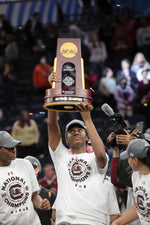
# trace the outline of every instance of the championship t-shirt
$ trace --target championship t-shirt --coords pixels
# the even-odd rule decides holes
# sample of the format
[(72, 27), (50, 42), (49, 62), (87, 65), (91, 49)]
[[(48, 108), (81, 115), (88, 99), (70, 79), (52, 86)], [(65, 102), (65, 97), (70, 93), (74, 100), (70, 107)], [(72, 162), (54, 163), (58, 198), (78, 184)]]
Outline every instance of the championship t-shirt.
[(33, 204), (31, 199), (32, 197), (32, 193), (39, 190), (39, 186), (35, 175), (34, 170), (31, 164), (28, 160), (22, 159), (14, 159), (9, 166), (1, 167), (0, 168), (0, 224), (3, 225), (39, 225), (41, 224), (38, 216), (34, 209)]

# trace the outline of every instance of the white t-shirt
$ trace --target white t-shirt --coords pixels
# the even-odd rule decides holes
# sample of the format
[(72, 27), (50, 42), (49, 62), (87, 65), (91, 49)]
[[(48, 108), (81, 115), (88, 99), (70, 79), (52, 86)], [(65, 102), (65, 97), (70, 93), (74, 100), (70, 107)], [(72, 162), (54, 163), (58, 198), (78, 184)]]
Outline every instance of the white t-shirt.
[(142, 225), (149, 225), (150, 223), (150, 174), (146, 175), (141, 174), (140, 172), (134, 171), (132, 175), (133, 192), (135, 199), (137, 211), (141, 224)]
[(107, 210), (108, 218), (107, 225), (110, 225), (110, 215), (113, 215), (117, 213), (121, 213), (120, 212), (117, 199), (114, 185), (111, 182), (109, 177), (107, 176), (105, 179), (104, 183), (102, 184), (104, 189), (102, 189), (106, 191), (104, 192), (107, 203), (107, 209), (108, 211)]
[(0, 168), (0, 225), (39, 225), (41, 224), (38, 216), (35, 210), (34, 209), (32, 201), (31, 202), (32, 193), (39, 190), (39, 186), (35, 175), (34, 170), (31, 164), (28, 160), (22, 159), (14, 159), (9, 166), (1, 167)]
[(73, 224), (82, 224), (99, 225), (106, 224), (107, 211), (107, 207), (106, 200), (102, 183), (104, 182), (105, 175), (107, 170), (107, 165), (101, 170), (97, 165), (95, 159), (95, 154), (93, 153), (72, 154), (68, 150), (63, 144), (61, 140), (55, 152), (54, 152), (49, 148), (51, 156), (53, 160), (57, 176), (58, 184), (58, 191), (55, 204), (56, 210), (56, 224), (63, 222), (67, 222)]

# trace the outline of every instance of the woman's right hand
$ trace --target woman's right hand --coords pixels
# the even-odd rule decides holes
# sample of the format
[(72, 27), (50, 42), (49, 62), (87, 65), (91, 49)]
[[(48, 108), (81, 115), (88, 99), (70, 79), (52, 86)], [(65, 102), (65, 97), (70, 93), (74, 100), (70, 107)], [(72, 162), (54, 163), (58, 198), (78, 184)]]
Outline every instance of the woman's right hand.
[(59, 78), (57, 73), (53, 71), (52, 71), (50, 75), (48, 76), (48, 80), (51, 86), (52, 86), (52, 83), (55, 82), (60, 82), (60, 78)]

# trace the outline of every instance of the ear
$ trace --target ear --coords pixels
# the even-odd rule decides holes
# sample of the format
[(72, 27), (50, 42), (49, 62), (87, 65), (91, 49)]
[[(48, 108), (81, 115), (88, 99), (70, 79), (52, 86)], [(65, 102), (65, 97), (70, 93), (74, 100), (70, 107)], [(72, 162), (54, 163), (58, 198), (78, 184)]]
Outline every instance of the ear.
[(89, 139), (88, 136), (86, 134), (86, 140), (88, 143)]
[(140, 161), (136, 158), (134, 158), (134, 161), (137, 166), (139, 162)]
[(65, 134), (65, 140), (68, 146), (70, 147), (69, 142), (68, 144), (67, 134)]
[(39, 168), (38, 167), (34, 169), (35, 173), (36, 177), (37, 176), (39, 172)]

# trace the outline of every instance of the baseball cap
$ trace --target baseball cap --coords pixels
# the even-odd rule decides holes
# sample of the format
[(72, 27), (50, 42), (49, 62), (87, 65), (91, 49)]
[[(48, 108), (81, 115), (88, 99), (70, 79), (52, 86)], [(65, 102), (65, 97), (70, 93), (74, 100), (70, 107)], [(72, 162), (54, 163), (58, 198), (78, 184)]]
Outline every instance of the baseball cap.
[(39, 168), (39, 172), (41, 172), (41, 164), (39, 160), (35, 157), (31, 156), (27, 156), (23, 159), (27, 159), (29, 162), (30, 160), (30, 162), (34, 168), (38, 168), (37, 167)]
[(65, 132), (66, 132), (72, 127), (70, 126), (77, 125), (81, 127), (86, 130), (86, 127), (83, 121), (77, 119), (73, 119), (73, 120), (69, 122), (66, 126)]
[(128, 146), (127, 149), (128, 150), (126, 150), (120, 154), (120, 159), (124, 160), (125, 159), (129, 158), (130, 157), (137, 158), (141, 159), (139, 158), (145, 158), (147, 155), (148, 148), (146, 147), (150, 146), (149, 144), (146, 140), (142, 139), (134, 139), (130, 141)]
[(147, 142), (150, 143), (150, 134), (148, 133), (144, 133), (144, 137)]
[(21, 143), (22, 142), (14, 139), (13, 138), (8, 132), (4, 131), (0, 131), (0, 147), (8, 148), (12, 148)]

